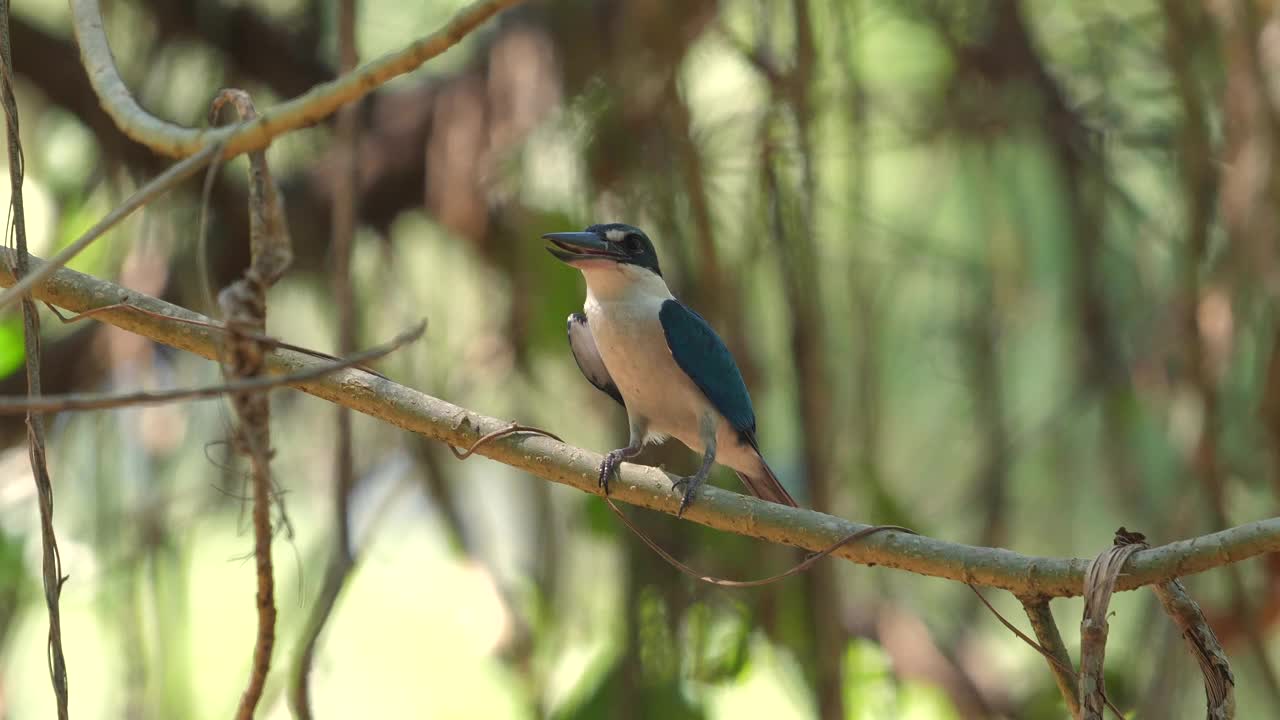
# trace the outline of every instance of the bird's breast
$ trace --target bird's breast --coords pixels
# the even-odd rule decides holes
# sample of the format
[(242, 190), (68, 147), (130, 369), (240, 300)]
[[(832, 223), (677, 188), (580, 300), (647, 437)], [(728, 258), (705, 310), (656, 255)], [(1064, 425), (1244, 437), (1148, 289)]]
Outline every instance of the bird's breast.
[(620, 387), (625, 384), (633, 392), (644, 389), (644, 380), (663, 380), (660, 376), (674, 366), (659, 317), (660, 303), (639, 301), (602, 303), (589, 301), (584, 307), (601, 356), (615, 381)]
[(655, 430), (682, 438), (690, 431), (696, 433), (698, 418), (708, 405), (704, 396), (676, 364), (669, 349), (659, 316), (663, 298), (640, 298), (625, 302), (600, 302), (590, 297), (584, 307), (602, 360), (627, 404), (628, 410), (648, 419)]

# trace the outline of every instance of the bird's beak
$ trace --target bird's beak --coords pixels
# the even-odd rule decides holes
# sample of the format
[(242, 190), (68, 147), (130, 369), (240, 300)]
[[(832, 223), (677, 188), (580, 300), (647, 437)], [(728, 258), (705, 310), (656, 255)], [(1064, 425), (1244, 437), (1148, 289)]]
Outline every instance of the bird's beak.
[(566, 264), (574, 265), (583, 261), (598, 260), (620, 260), (624, 257), (611, 249), (609, 243), (597, 234), (589, 232), (561, 232), (545, 234), (542, 238), (549, 241), (557, 247), (547, 247), (548, 252)]

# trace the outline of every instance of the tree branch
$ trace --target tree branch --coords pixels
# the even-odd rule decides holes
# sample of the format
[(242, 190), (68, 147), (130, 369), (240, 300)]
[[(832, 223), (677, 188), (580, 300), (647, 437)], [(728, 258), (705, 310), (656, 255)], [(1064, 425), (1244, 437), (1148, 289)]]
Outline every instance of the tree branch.
[[(1081, 595), (1088, 559), (1032, 557), (1004, 549), (976, 547), (915, 535), (886, 531), (832, 554), (863, 565), (877, 565), (1010, 591), (1022, 596), (1068, 597)], [(295, 383), (298, 389), (432, 439), (466, 448), (482, 435), (509, 426), (511, 422), (478, 414), (396, 383), (356, 370), (343, 370), (318, 379)], [(163, 315), (208, 322), (207, 318), (180, 307), (62, 267), (33, 289), (33, 297), (78, 313), (123, 302), (156, 315), (119, 307), (94, 314), (94, 318), (184, 351), (215, 359), (220, 338), (218, 331), (180, 321), (167, 321)], [(817, 551), (867, 525), (804, 509), (785, 507), (708, 486), (685, 514), (686, 519), (720, 530)], [(1234, 528), (1134, 553), (1115, 589), (1127, 590), (1216, 568), (1268, 552), (1280, 551), (1280, 518), (1267, 518)], [(541, 437), (513, 436), (483, 445), (476, 453), (549, 480), (598, 495), (597, 478), (601, 455)], [(620, 481), (611, 486), (614, 500), (675, 515), (681, 498), (670, 492), (670, 476), (657, 469), (624, 464)], [(267, 369), (272, 375), (298, 372), (323, 361), (282, 348), (267, 355)], [(0, 249), (0, 286), (12, 285), (13, 250)], [(44, 262), (32, 257), (33, 271)]]
[(1081, 716), (1078, 679), (1073, 669), (1072, 663), (1049, 605), (1048, 599), (1041, 597), (1023, 597), (1021, 600), (1040, 645), (1051, 653), (1057, 662), (1048, 662), (1049, 666), (1072, 718), (1078, 720)]
[(71, 0), (74, 28), (84, 67), (103, 107), (127, 136), (159, 152), (175, 157), (190, 156), (211, 145), (225, 143), (224, 160), (246, 152), (264, 149), (274, 138), (286, 132), (314, 124), (348, 103), (353, 102), (394, 78), (412, 71), (455, 45), (488, 19), (521, 0), (480, 0), (460, 9), (444, 27), (396, 52), (388, 54), (330, 82), (315, 86), (305, 94), (264, 111), (255, 119), (222, 129), (201, 129), (184, 127), (158, 118), (140, 106), (117, 72), (105, 32), (98, 0)]
[(1207, 720), (1228, 720), (1235, 717), (1234, 677), (1226, 654), (1198, 605), (1191, 599), (1182, 583), (1177, 578), (1167, 582), (1155, 584), (1152, 588), (1165, 611), (1178, 627), (1192, 654), (1196, 659), (1203, 674), (1207, 706)]

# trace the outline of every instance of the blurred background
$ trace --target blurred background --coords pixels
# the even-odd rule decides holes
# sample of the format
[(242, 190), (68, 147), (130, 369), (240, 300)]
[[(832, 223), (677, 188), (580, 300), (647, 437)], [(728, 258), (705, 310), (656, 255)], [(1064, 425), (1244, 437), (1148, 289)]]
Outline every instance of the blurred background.
[[(753, 390), (764, 453), (801, 503), (862, 522), (901, 524), (940, 538), (1043, 555), (1094, 556), (1121, 524), (1160, 543), (1274, 515), (1280, 483), (1280, 359), (1277, 329), (1280, 11), (1272, 1), (934, 0), (540, 0), (509, 11), (418, 72), (390, 83), (359, 105), (358, 224), (351, 255), (356, 344), (378, 343), (425, 316), (428, 335), (377, 365), (390, 378), (482, 413), (537, 425), (596, 452), (625, 443), (625, 414), (581, 377), (564, 341), (564, 317), (582, 306), (582, 277), (542, 251), (541, 233), (621, 220), (649, 231), (672, 289), (718, 327)], [(696, 583), (653, 556), (597, 499), (480, 458), (458, 463), (442, 446), (357, 415), (350, 515), (355, 564), (319, 644), (311, 684), (317, 717), (530, 718), (1062, 718), (1066, 712), (1043, 659), (999, 625), (962, 584), (834, 561), (766, 588), (734, 591)], [(254, 572), (244, 473), (228, 460), (230, 412), (222, 401), (56, 416), (49, 428), (65, 586), (62, 603), (74, 718), (218, 718), (230, 715), (246, 682), (254, 631)], [(173, 121), (199, 126), (218, 87), (244, 87), (262, 109), (336, 76), (339, 20), (332, 3), (319, 0), (111, 0), (103, 9), (120, 72), (146, 108)], [(101, 110), (79, 64), (67, 3), (14, 0), (12, 36), (27, 167), (25, 194), (33, 253), (47, 256), (82, 232), (168, 162), (122, 136)], [(280, 640), (260, 717), (289, 718), (285, 685), (334, 540), (336, 408), (297, 392), (273, 394), (274, 471), (284, 499), (275, 549)], [(248, 261), (245, 162), (239, 158), (211, 186), (207, 248), (199, 247), (199, 180), (149, 206), (71, 265), (208, 314), (205, 284), (224, 287)], [(331, 213), (341, 166), (332, 120), (277, 140), (269, 154), (285, 194), (297, 262), (271, 296), (270, 333), (297, 344), (338, 351)], [(36, 505), (19, 417), (0, 425), (0, 711), (7, 718), (51, 717)], [(1241, 717), (1269, 717), (1279, 705), (1280, 560), (1268, 556), (1188, 579), (1233, 660)], [(1115, 597), (1106, 678), (1114, 703), (1150, 719), (1203, 717), (1200, 672), (1149, 592)], [(46, 393), (176, 387), (218, 382), (216, 365), (89, 322), (65, 326), (45, 320)], [(677, 556), (708, 574), (747, 580), (782, 571), (798, 553), (635, 510), (630, 514)], [(461, 4), (358, 0), (355, 39), (362, 60), (394, 50), (438, 28)], [(21, 318), (0, 318), (2, 392), (23, 393)], [(641, 461), (688, 473), (696, 460), (678, 443), (647, 450)], [(1052, 603), (1073, 657), (1078, 657), (1079, 600)], [(990, 591), (995, 607), (1026, 629), (1018, 601)]]

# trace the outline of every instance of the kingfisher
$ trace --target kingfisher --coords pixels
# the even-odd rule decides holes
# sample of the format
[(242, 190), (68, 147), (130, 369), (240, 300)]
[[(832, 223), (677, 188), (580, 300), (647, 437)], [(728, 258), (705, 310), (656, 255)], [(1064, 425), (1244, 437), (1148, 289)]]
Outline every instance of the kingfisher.
[(704, 318), (674, 297), (664, 280), (653, 243), (642, 230), (622, 223), (595, 224), (580, 232), (561, 232), (542, 235), (554, 246), (546, 250), (584, 275), (587, 288), (583, 312), (569, 315), (567, 326), (569, 344), (576, 363), (590, 383), (622, 405), (628, 415), (630, 438), (627, 446), (607, 452), (600, 466), (598, 482), (604, 493), (622, 461), (634, 458), (646, 444), (674, 437), (703, 457), (697, 473), (673, 481), (673, 490), (683, 492), (678, 515), (683, 514), (717, 462), (733, 469), (753, 495), (776, 503), (798, 507), (759, 451), (754, 410), (743, 377), (728, 348)]

